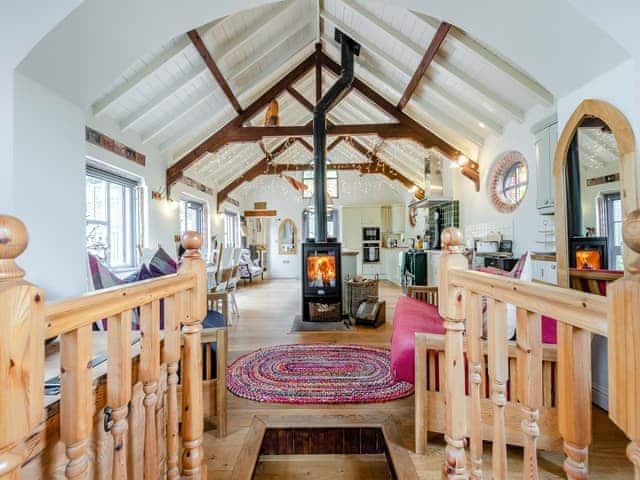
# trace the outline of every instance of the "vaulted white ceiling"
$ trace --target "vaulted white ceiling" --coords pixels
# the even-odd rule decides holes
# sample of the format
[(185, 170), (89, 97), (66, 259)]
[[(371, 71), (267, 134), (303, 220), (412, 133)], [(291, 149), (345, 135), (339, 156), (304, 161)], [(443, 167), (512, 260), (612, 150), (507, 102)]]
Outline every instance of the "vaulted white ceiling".
[[(198, 30), (207, 48), (241, 105), (245, 107), (313, 51), (315, 42), (321, 41), (325, 52), (339, 62), (339, 49), (333, 38), (334, 28), (338, 28), (362, 44), (362, 50), (356, 65), (356, 76), (396, 105), (402, 95), (440, 24), (440, 20), (399, 7), (359, 0), (285, 0), (236, 13), (202, 26)], [(553, 105), (554, 96), (528, 75), (478, 41), (454, 26), (450, 31), (438, 53), (404, 111), (433, 132), (473, 159), (488, 135), (501, 133), (508, 122), (523, 122), (526, 112), (536, 104)], [(234, 117), (236, 113), (188, 37), (184, 33), (138, 60), (111, 85), (92, 106), (93, 114), (110, 116), (123, 131), (135, 131), (142, 139), (177, 160)], [(186, 174), (216, 189), (222, 188), (265, 156), (259, 144), (234, 144), (206, 156), (189, 168)], [(369, 136), (356, 139), (420, 187), (423, 181), (424, 159), (429, 152), (411, 141), (385, 140)], [(336, 124), (389, 122), (393, 119), (353, 90), (331, 113), (329, 119)], [(311, 114), (287, 92), (279, 97), (281, 125), (302, 125), (310, 122)], [(348, 142), (341, 142), (328, 156), (335, 163), (361, 162), (369, 160), (353, 149)], [(309, 162), (312, 154), (300, 144), (295, 144), (275, 161), (283, 163)], [(312, 71), (295, 85), (295, 89), (315, 104), (314, 76)], [(272, 138), (264, 142), (265, 149), (270, 150), (284, 139)], [(323, 80), (326, 89), (334, 80), (334, 76), (325, 70)], [(257, 115), (252, 123), (259, 125), (263, 115)]]

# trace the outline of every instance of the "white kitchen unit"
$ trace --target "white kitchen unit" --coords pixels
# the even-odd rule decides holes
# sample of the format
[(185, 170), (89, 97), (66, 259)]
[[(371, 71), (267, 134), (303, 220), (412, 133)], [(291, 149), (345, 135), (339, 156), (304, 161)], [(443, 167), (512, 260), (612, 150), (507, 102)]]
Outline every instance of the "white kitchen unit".
[(372, 207), (366, 206), (354, 208), (360, 211), (360, 226), (363, 227), (377, 226), (380, 227), (382, 222), (382, 211), (380, 206), (374, 206)]
[(552, 117), (534, 126), (532, 130), (536, 137), (535, 145), (536, 153), (537, 197), (536, 204), (540, 214), (552, 214), (555, 212), (554, 199), (554, 191), (553, 186), (554, 182), (553, 171), (553, 166), (558, 135), (558, 127), (556, 118)]
[(555, 261), (547, 260), (532, 259), (532, 275), (533, 281), (535, 281), (548, 284), (557, 285), (557, 264)]
[(407, 215), (407, 207), (403, 204), (396, 204), (391, 206), (391, 233), (405, 233), (405, 222)]
[(401, 285), (401, 260), (402, 254), (408, 249), (404, 248), (383, 248), (382, 250), (380, 272), (380, 278), (391, 281), (393, 283), (399, 286)]
[(439, 270), (439, 263), (442, 252), (436, 250), (432, 250), (427, 252), (427, 286), (438, 286)]

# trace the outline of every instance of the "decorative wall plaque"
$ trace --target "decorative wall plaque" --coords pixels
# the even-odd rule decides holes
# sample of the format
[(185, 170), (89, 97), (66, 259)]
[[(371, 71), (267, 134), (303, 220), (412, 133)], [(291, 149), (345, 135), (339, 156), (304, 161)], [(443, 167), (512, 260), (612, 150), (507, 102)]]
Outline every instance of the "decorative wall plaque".
[(86, 129), (86, 141), (136, 163), (143, 166), (146, 166), (146, 156), (119, 142), (106, 135), (103, 134), (87, 126)]

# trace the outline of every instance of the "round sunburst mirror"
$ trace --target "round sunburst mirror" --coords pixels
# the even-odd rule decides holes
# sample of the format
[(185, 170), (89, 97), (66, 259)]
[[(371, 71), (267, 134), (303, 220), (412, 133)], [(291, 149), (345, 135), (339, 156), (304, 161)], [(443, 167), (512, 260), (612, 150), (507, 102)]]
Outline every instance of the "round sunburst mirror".
[(509, 151), (502, 154), (494, 163), (489, 173), (488, 180), (488, 193), (492, 204), (500, 213), (510, 213), (517, 209), (522, 202), (528, 189), (528, 185), (529, 175), (527, 161), (523, 154), (517, 151)]

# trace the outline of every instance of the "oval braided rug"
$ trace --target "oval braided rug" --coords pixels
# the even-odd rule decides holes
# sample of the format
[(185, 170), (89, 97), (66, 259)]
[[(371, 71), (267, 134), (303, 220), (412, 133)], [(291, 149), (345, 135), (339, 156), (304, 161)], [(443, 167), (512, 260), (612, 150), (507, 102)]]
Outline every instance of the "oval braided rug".
[(413, 385), (402, 381), (398, 382), (393, 379), (390, 369), (390, 352), (386, 349), (365, 346), (344, 344), (296, 344), (267, 347), (241, 356), (230, 365), (227, 371), (228, 389), (238, 396), (257, 401), (281, 403), (312, 404), (376, 402), (389, 401), (407, 396), (413, 393)]

